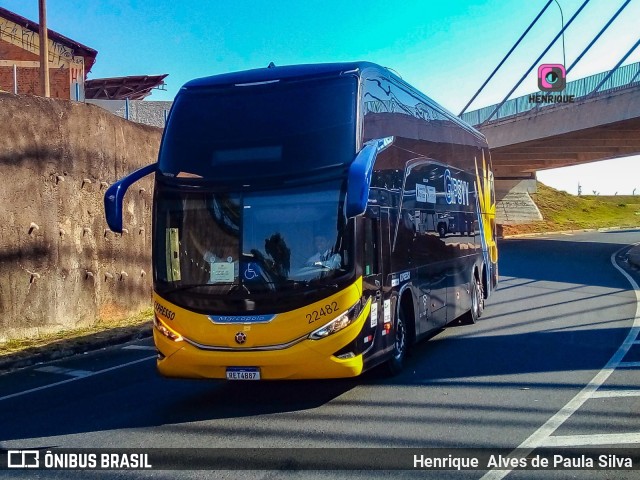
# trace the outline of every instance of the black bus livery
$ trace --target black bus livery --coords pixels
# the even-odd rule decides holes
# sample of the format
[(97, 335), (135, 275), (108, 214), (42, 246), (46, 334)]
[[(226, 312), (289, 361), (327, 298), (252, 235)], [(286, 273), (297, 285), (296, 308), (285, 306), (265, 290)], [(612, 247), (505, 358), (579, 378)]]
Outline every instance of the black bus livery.
[(490, 157), (485, 137), (388, 70), (369, 62), (262, 68), (189, 81), (177, 94), (167, 121), (157, 163), (138, 170), (112, 185), (105, 194), (106, 219), (112, 231), (121, 232), (123, 199), (129, 185), (146, 175), (155, 173), (152, 245), (154, 311), (154, 339), (158, 352), (157, 368), (164, 376), (253, 380), (350, 377), (383, 363), (392, 374), (401, 371), (409, 347), (456, 319), (473, 323), (481, 316), (485, 301), (497, 285), (497, 250), (495, 232), (495, 202)]

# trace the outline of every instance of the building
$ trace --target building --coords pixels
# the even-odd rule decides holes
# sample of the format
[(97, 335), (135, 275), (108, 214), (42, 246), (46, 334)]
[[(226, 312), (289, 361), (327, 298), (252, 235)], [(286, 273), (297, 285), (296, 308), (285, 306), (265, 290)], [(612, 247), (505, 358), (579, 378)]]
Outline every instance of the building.
[(169, 74), (163, 74), (161, 75), (147, 75), (105, 78), (87, 80), (85, 84), (85, 93), (86, 99), (105, 100), (142, 100), (151, 94), (153, 89), (161, 89), (165, 85), (164, 80)]
[[(12, 93), (42, 95), (42, 89), (40, 72), (39, 39), (39, 24), (0, 7), (0, 89)], [(83, 99), (86, 78), (96, 60), (97, 51), (68, 38), (48, 28), (48, 57), (50, 81), (50, 97), (68, 100)]]

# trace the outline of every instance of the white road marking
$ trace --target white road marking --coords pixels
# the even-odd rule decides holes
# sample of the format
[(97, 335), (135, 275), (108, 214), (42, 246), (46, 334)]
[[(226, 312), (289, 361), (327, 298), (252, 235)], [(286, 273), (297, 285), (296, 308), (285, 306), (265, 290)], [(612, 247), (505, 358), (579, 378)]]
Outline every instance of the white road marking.
[[(631, 276), (615, 263), (615, 259), (618, 253), (628, 247), (626, 246), (611, 255), (610, 260), (613, 266), (622, 273), (632, 286), (636, 297), (636, 310), (632, 326), (626, 338), (602, 370), (571, 400), (537, 430), (517, 447), (519, 456), (526, 456), (536, 449), (546, 445), (553, 432), (559, 427), (589, 399), (593, 397), (598, 388), (602, 385), (620, 364), (632, 345), (637, 341), (640, 330), (640, 288)], [(512, 470), (506, 469), (504, 470), (490, 470), (480, 480), (500, 480), (509, 474)], [(640, 443), (640, 437), (637, 441)]]
[(631, 445), (640, 443), (640, 433), (625, 433), (623, 434), (604, 434), (582, 435), (560, 436), (551, 436), (544, 441), (543, 447), (568, 447), (587, 446), (610, 445)]
[(78, 380), (105, 373), (139, 363), (145, 361), (156, 358), (156, 355), (151, 356), (140, 359), (94, 372), (92, 372), (88, 375), (81, 377), (75, 377), (39, 387), (34, 388), (20, 392), (0, 397), (0, 401), (1, 401), (31, 393), (53, 387), (76, 381)]
[(591, 398), (612, 398), (629, 397), (633, 397), (640, 396), (640, 390), (601, 390), (594, 392)]
[(39, 368), (35, 369), (35, 371), (58, 374), (66, 375), (74, 377), (85, 377), (90, 375), (94, 372), (86, 370), (77, 370), (66, 368), (54, 366), (46, 366)]
[(620, 368), (639, 368), (640, 366), (640, 362), (619, 362), (621, 363), (617, 366)]
[(128, 345), (123, 347), (122, 348), (122, 349), (133, 350), (146, 350), (155, 351), (156, 347), (154, 346), (140, 345)]

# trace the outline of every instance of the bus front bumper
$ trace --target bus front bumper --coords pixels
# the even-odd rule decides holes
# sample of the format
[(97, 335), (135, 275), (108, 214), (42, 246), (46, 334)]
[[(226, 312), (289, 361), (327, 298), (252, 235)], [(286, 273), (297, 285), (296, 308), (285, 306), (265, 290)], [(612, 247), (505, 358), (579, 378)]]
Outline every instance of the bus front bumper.
[(368, 312), (362, 312), (362, 317), (343, 330), (320, 340), (306, 339), (286, 349), (266, 351), (215, 351), (201, 349), (185, 341), (174, 342), (154, 329), (153, 333), (156, 346), (160, 354), (157, 361), (158, 371), (165, 377), (189, 378), (226, 379), (227, 368), (237, 367), (253, 367), (259, 369), (261, 380), (309, 379), (354, 377), (363, 371), (363, 359), (361, 354), (347, 359), (336, 358), (333, 354), (355, 339), (361, 330)]

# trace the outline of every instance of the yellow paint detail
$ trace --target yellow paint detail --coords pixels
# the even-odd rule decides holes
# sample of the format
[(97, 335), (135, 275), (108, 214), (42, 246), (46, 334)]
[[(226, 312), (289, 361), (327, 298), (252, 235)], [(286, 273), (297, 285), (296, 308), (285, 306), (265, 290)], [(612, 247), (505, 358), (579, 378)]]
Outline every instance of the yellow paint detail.
[[(370, 313), (370, 301), (351, 325), (336, 333), (320, 340), (305, 339), (287, 348), (277, 350), (249, 351), (248, 348), (281, 345), (306, 336), (339, 316), (361, 299), (363, 282), (359, 279), (354, 283), (340, 292), (325, 299), (296, 310), (279, 314), (269, 323), (239, 324), (215, 324), (205, 315), (195, 313), (179, 307), (154, 294), (154, 301), (162, 306), (175, 312), (174, 321), (165, 321), (171, 328), (184, 337), (202, 345), (232, 348), (227, 351), (214, 351), (199, 348), (186, 342), (173, 342), (154, 330), (154, 340), (158, 349), (166, 357), (158, 361), (158, 369), (164, 376), (191, 378), (225, 378), (227, 367), (247, 366), (260, 368), (262, 379), (299, 379), (352, 377), (361, 373), (363, 366), (362, 355), (347, 359), (338, 359), (332, 355), (355, 339), (361, 330)], [(337, 310), (310, 324), (308, 315), (334, 302), (339, 306)], [(235, 342), (236, 333), (244, 331), (247, 339), (241, 346)]]
[(498, 259), (498, 253), (496, 239), (494, 234), (495, 230), (495, 222), (496, 208), (495, 197), (493, 193), (494, 186), (493, 183), (493, 175), (488, 168), (483, 149), (482, 156), (482, 165), (481, 172), (479, 172), (477, 160), (475, 165), (476, 171), (476, 179), (478, 200), (482, 217), (483, 231), (481, 232), (488, 248), (489, 256), (492, 263), (496, 263)]

